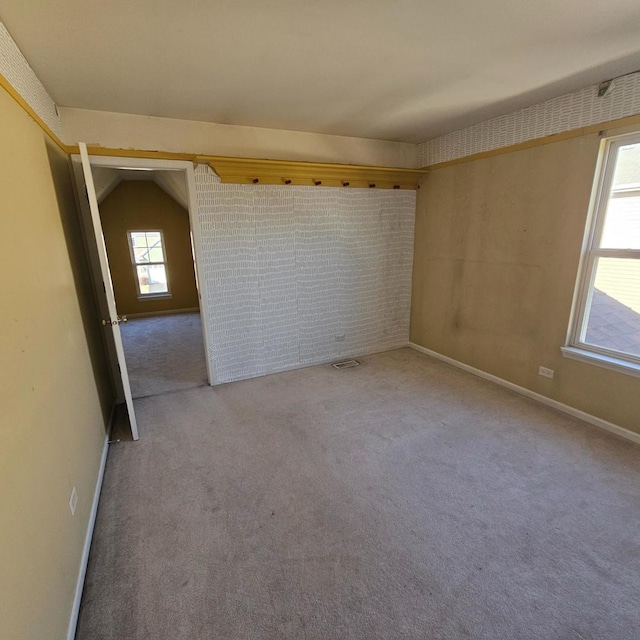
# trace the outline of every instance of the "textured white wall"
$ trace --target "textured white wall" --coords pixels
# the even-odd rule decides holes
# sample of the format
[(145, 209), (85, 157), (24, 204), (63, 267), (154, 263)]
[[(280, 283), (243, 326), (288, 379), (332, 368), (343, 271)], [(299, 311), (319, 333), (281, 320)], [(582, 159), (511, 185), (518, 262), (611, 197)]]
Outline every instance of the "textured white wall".
[(615, 86), (608, 96), (597, 98), (597, 85), (592, 86), (501, 116), (432, 139), (419, 145), (419, 166), (426, 166), (543, 137), (640, 113), (640, 71), (615, 80)]
[(209, 356), (216, 384), (405, 345), (408, 341), (415, 206), (415, 191), (365, 189), (237, 185), (222, 184), (206, 166), (196, 169), (198, 219), (202, 240), (204, 271), (198, 276), (207, 280), (208, 299), (202, 300), (208, 311)]
[(62, 126), (53, 100), (46, 90), (6, 29), (5, 25), (0, 22), (0, 73), (10, 82), (13, 87), (58, 137), (62, 138)]

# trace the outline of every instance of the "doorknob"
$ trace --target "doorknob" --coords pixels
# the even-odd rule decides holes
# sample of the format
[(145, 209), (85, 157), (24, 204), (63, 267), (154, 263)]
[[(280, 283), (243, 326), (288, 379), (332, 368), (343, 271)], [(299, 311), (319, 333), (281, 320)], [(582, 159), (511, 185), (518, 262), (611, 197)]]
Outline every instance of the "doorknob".
[(115, 320), (107, 320), (103, 319), (101, 322), (103, 326), (113, 326), (117, 325), (121, 323), (121, 322), (126, 324), (127, 320), (126, 314), (122, 316), (117, 316)]

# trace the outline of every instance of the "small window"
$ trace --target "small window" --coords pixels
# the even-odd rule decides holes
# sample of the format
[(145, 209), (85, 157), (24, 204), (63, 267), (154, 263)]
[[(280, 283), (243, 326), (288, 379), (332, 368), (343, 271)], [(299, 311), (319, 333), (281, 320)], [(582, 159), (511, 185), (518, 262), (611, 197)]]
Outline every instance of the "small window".
[(134, 231), (128, 232), (130, 250), (138, 296), (142, 298), (153, 297), (165, 297), (169, 295), (168, 277), (163, 238), (162, 232), (158, 230)]
[[(636, 376), (640, 371), (640, 134), (608, 140), (605, 144), (601, 166), (596, 177), (595, 198), (586, 242), (580, 281), (574, 306), (575, 321), (570, 332), (569, 346), (585, 352), (606, 366), (613, 364), (631, 369)], [(565, 355), (572, 357), (571, 349), (565, 349)]]

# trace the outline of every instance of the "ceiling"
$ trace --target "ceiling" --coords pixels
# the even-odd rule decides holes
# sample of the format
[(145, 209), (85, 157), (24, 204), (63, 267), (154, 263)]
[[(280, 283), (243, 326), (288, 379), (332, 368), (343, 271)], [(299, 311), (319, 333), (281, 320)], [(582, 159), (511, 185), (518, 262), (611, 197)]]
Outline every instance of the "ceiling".
[(145, 170), (135, 170), (97, 166), (92, 166), (92, 174), (98, 203), (102, 203), (121, 181), (153, 181), (185, 209), (188, 209), (188, 201), (185, 177), (183, 171)]
[(466, 0), (366, 0), (305, 2), (300, 0), (134, 0), (28, 0), (3, 0), (0, 17), (56, 103), (61, 106), (410, 142), (416, 142), (640, 68), (640, 2), (636, 0), (486, 0), (477, 3)]

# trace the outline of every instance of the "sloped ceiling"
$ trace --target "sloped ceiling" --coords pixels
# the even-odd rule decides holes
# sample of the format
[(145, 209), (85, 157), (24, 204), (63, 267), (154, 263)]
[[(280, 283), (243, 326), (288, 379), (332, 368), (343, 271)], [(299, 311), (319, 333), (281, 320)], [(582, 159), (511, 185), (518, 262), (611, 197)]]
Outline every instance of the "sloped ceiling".
[(103, 202), (121, 181), (125, 180), (140, 181), (153, 181), (184, 208), (188, 210), (188, 202), (185, 178), (183, 172), (175, 171), (142, 171), (92, 166), (92, 171), (97, 198), (99, 203)]
[(322, 2), (234, 0), (203, 2), (199, 0), (112, 0), (100, 3), (83, 0), (3, 0), (0, 16), (34, 70), (59, 106), (393, 140), (415, 142), (640, 68), (640, 1), (535, 0), (445, 0), (326, 0)]
[(153, 174), (153, 178), (157, 185), (161, 187), (164, 191), (174, 199), (184, 208), (188, 210), (188, 201), (185, 177), (183, 172), (175, 171), (153, 171), (155, 172), (148, 172)]

